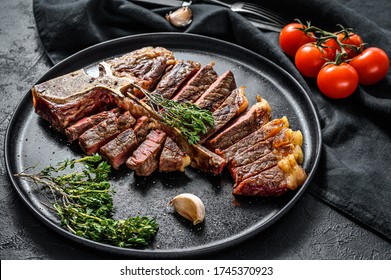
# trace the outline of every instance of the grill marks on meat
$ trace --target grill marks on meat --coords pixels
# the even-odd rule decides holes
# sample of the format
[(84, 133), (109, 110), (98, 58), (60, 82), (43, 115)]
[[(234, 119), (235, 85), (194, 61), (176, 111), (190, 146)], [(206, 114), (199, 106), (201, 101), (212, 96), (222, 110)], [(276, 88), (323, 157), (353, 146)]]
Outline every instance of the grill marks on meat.
[(138, 143), (136, 135), (132, 128), (128, 128), (112, 140), (100, 148), (100, 153), (103, 158), (109, 162), (114, 169), (118, 169), (122, 164), (126, 162), (126, 161), (132, 153), (137, 147)]
[(229, 161), (229, 166), (239, 166), (247, 164), (252, 162), (261, 156), (265, 155), (267, 152), (273, 148), (277, 148), (285, 144), (289, 144), (292, 139), (292, 130), (288, 128), (284, 128), (274, 136), (266, 137), (265, 140), (258, 142), (244, 149), (240, 149), (240, 153), (234, 155)]
[(165, 132), (158, 130), (152, 130), (147, 136), (145, 141), (141, 143), (133, 153), (132, 155), (126, 162), (127, 167), (135, 171), (136, 175), (141, 176), (149, 176), (152, 172), (156, 170), (158, 166), (158, 158), (163, 147), (163, 144), (166, 138)]
[[(88, 155), (99, 152), (116, 170), (124, 163), (139, 176), (148, 176), (157, 169), (161, 172), (182, 171), (189, 165), (207, 173), (220, 174), (226, 165), (235, 181), (233, 195), (278, 196), (303, 184), (307, 176), (301, 165), (303, 161), (303, 153), (301, 149), (303, 141), (300, 131), (292, 131), (286, 117), (271, 120), (271, 108), (267, 101), (257, 96), (257, 103), (247, 110), (248, 102), (243, 87), (236, 88), (236, 83), (232, 71), (227, 71), (220, 76), (213, 70), (214, 62), (201, 68), (199, 63), (191, 61), (176, 61), (172, 53), (164, 48), (147, 47), (99, 64), (99, 77), (91, 77), (81, 70), (36, 85), (32, 90), (35, 112), (49, 121), (54, 128), (66, 134), (70, 141), (79, 140), (80, 147)], [(124, 96), (124, 92), (130, 92), (141, 98), (143, 94), (130, 85), (135, 82), (148, 90), (179, 102), (193, 102), (203, 109), (211, 111), (216, 125), (202, 137), (201, 144), (189, 145), (187, 141), (175, 128), (167, 127), (159, 121), (159, 117), (149, 110), (143, 103), (130, 95)]]
[(232, 91), (232, 92), (226, 99), (220, 107), (219, 107), (213, 112), (214, 124), (213, 128), (208, 131), (201, 139), (201, 143), (203, 143), (211, 136), (222, 128), (232, 119), (240, 114), (247, 109), (248, 105), (248, 101), (245, 95), (245, 87), (240, 87)]
[(210, 63), (199, 70), (182, 88), (172, 99), (180, 103), (186, 102), (190, 102), (192, 103), (196, 101), (210, 86), (216, 79), (217, 81), (218, 76), (214, 69), (213, 70), (214, 63)]
[(252, 146), (243, 152), (248, 156), (236, 155), (229, 163), (229, 169), (235, 181), (233, 194), (238, 195), (279, 196), (290, 189), (293, 190), (304, 183), (307, 176), (301, 165), (303, 158), (303, 154), (301, 149), (302, 143), (302, 136), (300, 131), (293, 131), (289, 128), (283, 128), (280, 132)]
[(163, 149), (160, 156), (159, 165), (159, 172), (166, 172), (179, 171), (184, 172), (185, 167), (189, 165), (191, 161), (190, 157), (180, 149), (178, 145), (168, 136), (165, 141)]
[(287, 118), (284, 117), (280, 119), (275, 119), (267, 123), (259, 128), (259, 129), (248, 135), (226, 149), (222, 150), (217, 149), (216, 153), (220, 155), (228, 161), (226, 162), (230, 162), (236, 157), (241, 156), (245, 156), (244, 152), (249, 148), (266, 139), (275, 135), (280, 132), (283, 128), (287, 128), (289, 126)]
[(277, 164), (280, 160), (289, 155), (293, 155), (296, 161), (301, 164), (302, 162), (302, 151), (300, 146), (296, 144), (292, 137), (289, 143), (279, 147), (273, 146), (271, 140), (267, 143), (269, 147), (266, 147), (263, 154), (259, 155), (259, 157), (248, 163), (240, 166), (231, 165), (230, 171), (235, 181), (237, 182), (252, 176), (261, 172)]
[(216, 110), (224, 101), (231, 93), (236, 87), (235, 77), (231, 71), (227, 71), (221, 75), (201, 96), (195, 103), (197, 105), (202, 109), (210, 110), (212, 112)]
[(77, 140), (85, 131), (93, 127), (111, 116), (118, 116), (119, 112), (119, 108), (115, 108), (115, 109), (108, 111), (104, 111), (94, 115), (87, 117), (84, 118), (78, 121), (74, 124), (70, 126), (65, 129), (65, 134), (67, 137), (70, 142)]
[(200, 64), (197, 62), (189, 61), (185, 62), (181, 61), (172, 67), (172, 69), (165, 74), (157, 85), (153, 93), (157, 94), (161, 94), (165, 98), (169, 99), (174, 96), (174, 95), (182, 85), (196, 73), (200, 68)]
[[(112, 140), (107, 143), (100, 148), (99, 152), (104, 159), (109, 162), (114, 169), (118, 169), (121, 165), (125, 163), (127, 159), (131, 156), (133, 152), (138, 146), (141, 143), (145, 140), (149, 132), (150, 128), (150, 121), (147, 116), (143, 116), (138, 118), (136, 123), (133, 128), (126, 129), (119, 134)], [(108, 119), (111, 115), (107, 116)], [(95, 116), (91, 116), (92, 119)], [(132, 120), (131, 123), (135, 123)]]
[(234, 195), (257, 196), (278, 196), (283, 194), (287, 192), (288, 188), (284, 173), (282, 171), (278, 166), (275, 166), (262, 172), (241, 182), (234, 188), (233, 193)]
[(95, 153), (99, 152), (100, 148), (107, 143), (116, 137), (120, 133), (124, 130), (132, 126), (136, 121), (134, 117), (128, 111), (118, 116), (111, 116), (97, 125), (89, 129), (80, 136), (79, 140), (79, 144), (82, 149), (87, 155), (91, 155)]
[[(142, 87), (150, 91), (153, 90), (165, 72), (167, 68), (175, 63), (175, 59), (172, 52), (164, 48), (160, 47), (153, 48), (152, 46), (143, 48), (105, 62), (110, 68), (114, 76), (119, 77), (125, 77), (129, 78)], [(136, 90), (133, 92), (141, 98), (142, 93)]]
[(279, 161), (278, 164), (266, 170), (244, 180), (235, 185), (233, 192), (234, 195), (259, 196), (279, 196), (285, 193), (289, 190), (293, 190), (304, 183), (307, 176), (303, 169), (296, 161), (293, 155), (290, 155)]
[(215, 150), (217, 149), (222, 150), (226, 149), (243, 138), (256, 130), (261, 126), (266, 123), (270, 121), (271, 117), (271, 108), (268, 102), (264, 99), (258, 97), (258, 102), (254, 104), (251, 108), (239, 117), (235, 119), (224, 129), (207, 142), (207, 145), (210, 149)]

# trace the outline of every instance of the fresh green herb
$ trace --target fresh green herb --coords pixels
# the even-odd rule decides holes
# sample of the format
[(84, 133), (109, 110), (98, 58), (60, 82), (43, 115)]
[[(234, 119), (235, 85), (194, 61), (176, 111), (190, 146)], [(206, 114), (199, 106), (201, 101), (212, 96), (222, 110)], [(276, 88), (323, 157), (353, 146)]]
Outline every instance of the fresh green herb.
[(200, 137), (208, 131), (208, 127), (212, 127), (214, 124), (214, 119), (212, 113), (208, 110), (202, 109), (198, 106), (190, 102), (179, 103), (173, 100), (166, 99), (161, 95), (152, 93), (136, 84), (131, 84), (142, 92), (148, 99), (149, 103), (152, 108), (160, 117), (163, 123), (171, 127), (177, 128), (188, 141), (189, 144), (196, 144), (200, 141)]
[[(92, 240), (122, 247), (131, 247), (144, 246), (149, 244), (157, 233), (158, 227), (155, 219), (144, 217), (131, 217), (126, 220), (115, 220), (112, 218), (113, 208), (113, 203), (109, 180), (110, 166), (107, 162), (103, 161), (100, 155), (96, 154), (91, 156), (86, 156), (80, 159), (66, 160), (55, 165), (46, 167), (40, 172), (35, 174), (19, 173), (14, 176), (30, 179), (39, 186), (41, 186), (50, 191), (50, 203), (61, 219), (61, 224), (74, 234)], [(78, 169), (77, 171), (66, 173), (70, 169)]]

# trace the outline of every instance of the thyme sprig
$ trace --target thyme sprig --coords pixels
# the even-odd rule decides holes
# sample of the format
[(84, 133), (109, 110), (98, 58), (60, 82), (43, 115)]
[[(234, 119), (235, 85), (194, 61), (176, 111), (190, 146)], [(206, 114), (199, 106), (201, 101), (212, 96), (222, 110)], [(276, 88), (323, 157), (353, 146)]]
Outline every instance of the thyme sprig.
[(151, 107), (160, 118), (163, 123), (171, 127), (177, 128), (187, 140), (189, 144), (197, 144), (200, 140), (201, 136), (207, 132), (209, 128), (214, 125), (214, 119), (212, 113), (208, 110), (202, 109), (198, 106), (192, 103), (187, 102), (181, 103), (165, 98), (160, 94), (152, 93), (136, 84), (131, 84), (139, 90), (146, 96)]
[[(112, 219), (113, 207), (112, 191), (109, 182), (110, 166), (107, 162), (103, 161), (100, 155), (96, 154), (91, 156), (86, 156), (80, 159), (65, 160), (59, 163), (55, 166), (50, 166), (46, 167), (36, 174), (31, 174), (23, 172), (14, 175), (22, 178), (31, 180), (38, 186), (50, 191), (51, 196), (47, 198), (52, 202), (50, 209), (54, 210), (59, 216), (61, 220), (61, 224), (74, 234), (92, 240), (122, 247), (131, 247), (144, 246), (149, 244), (157, 233), (158, 225), (155, 219), (147, 217), (131, 217), (125, 220), (116, 220)], [(69, 173), (68, 170), (76, 170)]]

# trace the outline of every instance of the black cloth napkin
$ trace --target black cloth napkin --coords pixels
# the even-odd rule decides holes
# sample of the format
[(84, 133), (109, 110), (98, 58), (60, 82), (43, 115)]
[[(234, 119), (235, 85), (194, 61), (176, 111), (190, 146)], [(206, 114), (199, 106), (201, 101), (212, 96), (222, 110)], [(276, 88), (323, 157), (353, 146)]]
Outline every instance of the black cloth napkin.
[[(319, 92), (313, 79), (304, 79), (295, 68), (293, 61), (282, 52), (278, 43), (279, 33), (258, 30), (241, 16), (221, 7), (207, 4), (195, 4), (191, 6), (194, 18), (192, 24), (186, 28), (177, 28), (172, 26), (164, 19), (164, 15), (175, 8), (165, 8), (149, 9), (125, 0), (34, 0), (34, 12), (39, 35), (50, 59), (55, 63), (84, 48), (103, 41), (127, 35), (154, 32), (183, 32), (201, 34), (229, 41), (245, 47), (270, 59), (291, 73), (312, 95), (316, 104), (321, 123), (323, 142), (321, 161), (309, 191), (336, 208), (387, 237), (391, 238), (391, 78), (390, 70), (385, 79), (373, 86), (360, 86), (352, 96), (343, 100), (333, 100), (325, 97)], [(291, 22), (297, 17), (303, 21), (310, 21), (314, 25), (333, 31), (338, 30), (337, 24), (352, 28), (371, 46), (381, 47), (391, 58), (391, 24), (388, 13), (390, 6), (386, 0), (367, 1), (357, 0), (341, 2), (330, 0), (301, 0), (293, 1), (287, 0), (271, 1), (263, 0), (262, 4), (273, 10), (280, 12)], [(366, 5), (360, 8), (377, 20), (380, 26), (355, 10), (356, 5)]]

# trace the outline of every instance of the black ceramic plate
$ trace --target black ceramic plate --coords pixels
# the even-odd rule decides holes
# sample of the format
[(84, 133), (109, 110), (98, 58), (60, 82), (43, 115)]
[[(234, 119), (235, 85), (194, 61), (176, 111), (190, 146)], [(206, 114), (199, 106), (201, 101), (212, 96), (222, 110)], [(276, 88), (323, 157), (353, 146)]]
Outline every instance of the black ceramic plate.
[[(39, 164), (39, 168), (70, 158), (82, 157), (82, 152), (76, 144), (69, 144), (64, 136), (57, 133), (47, 123), (34, 113), (30, 91), (24, 97), (13, 116), (7, 132), (5, 144), (5, 154), (8, 173), (16, 190), (23, 200), (39, 219), (57, 232), (77, 242), (106, 251), (141, 257), (167, 257), (192, 256), (221, 249), (242, 242), (258, 233), (276, 221), (293, 206), (308, 186), (317, 166), (320, 154), (321, 138), (319, 122), (311, 99), (298, 82), (285, 71), (267, 59), (241, 47), (218, 40), (196, 35), (168, 33), (158, 33), (126, 37), (99, 44), (82, 51), (61, 62), (48, 71), (37, 83), (82, 68), (93, 70), (96, 63), (109, 57), (119, 55), (146, 46), (162, 46), (172, 50), (178, 59), (188, 59), (198, 61), (204, 65), (212, 61), (216, 63), (215, 69), (220, 74), (229, 69), (234, 73), (238, 85), (245, 85), (250, 105), (255, 103), (257, 93), (268, 100), (273, 110), (273, 118), (287, 116), (292, 129), (302, 131), (304, 138), (303, 150), (305, 158), (303, 166), (309, 175), (307, 180), (302, 187), (279, 198), (234, 198), (231, 193), (233, 184), (230, 174), (225, 170), (220, 176), (212, 176), (189, 168), (183, 173), (162, 174), (157, 172), (146, 178), (137, 177), (125, 167), (113, 173), (112, 185), (115, 190), (114, 201), (116, 218), (125, 218), (131, 215), (145, 215), (155, 217), (160, 226), (159, 231), (153, 243), (144, 249), (125, 249), (90, 241), (71, 234), (60, 226), (58, 217), (39, 203), (43, 199), (28, 182), (12, 176), (28, 167)], [(206, 207), (206, 218), (204, 223), (195, 227), (166, 207), (167, 202), (176, 195), (184, 192), (192, 193), (200, 197)]]

